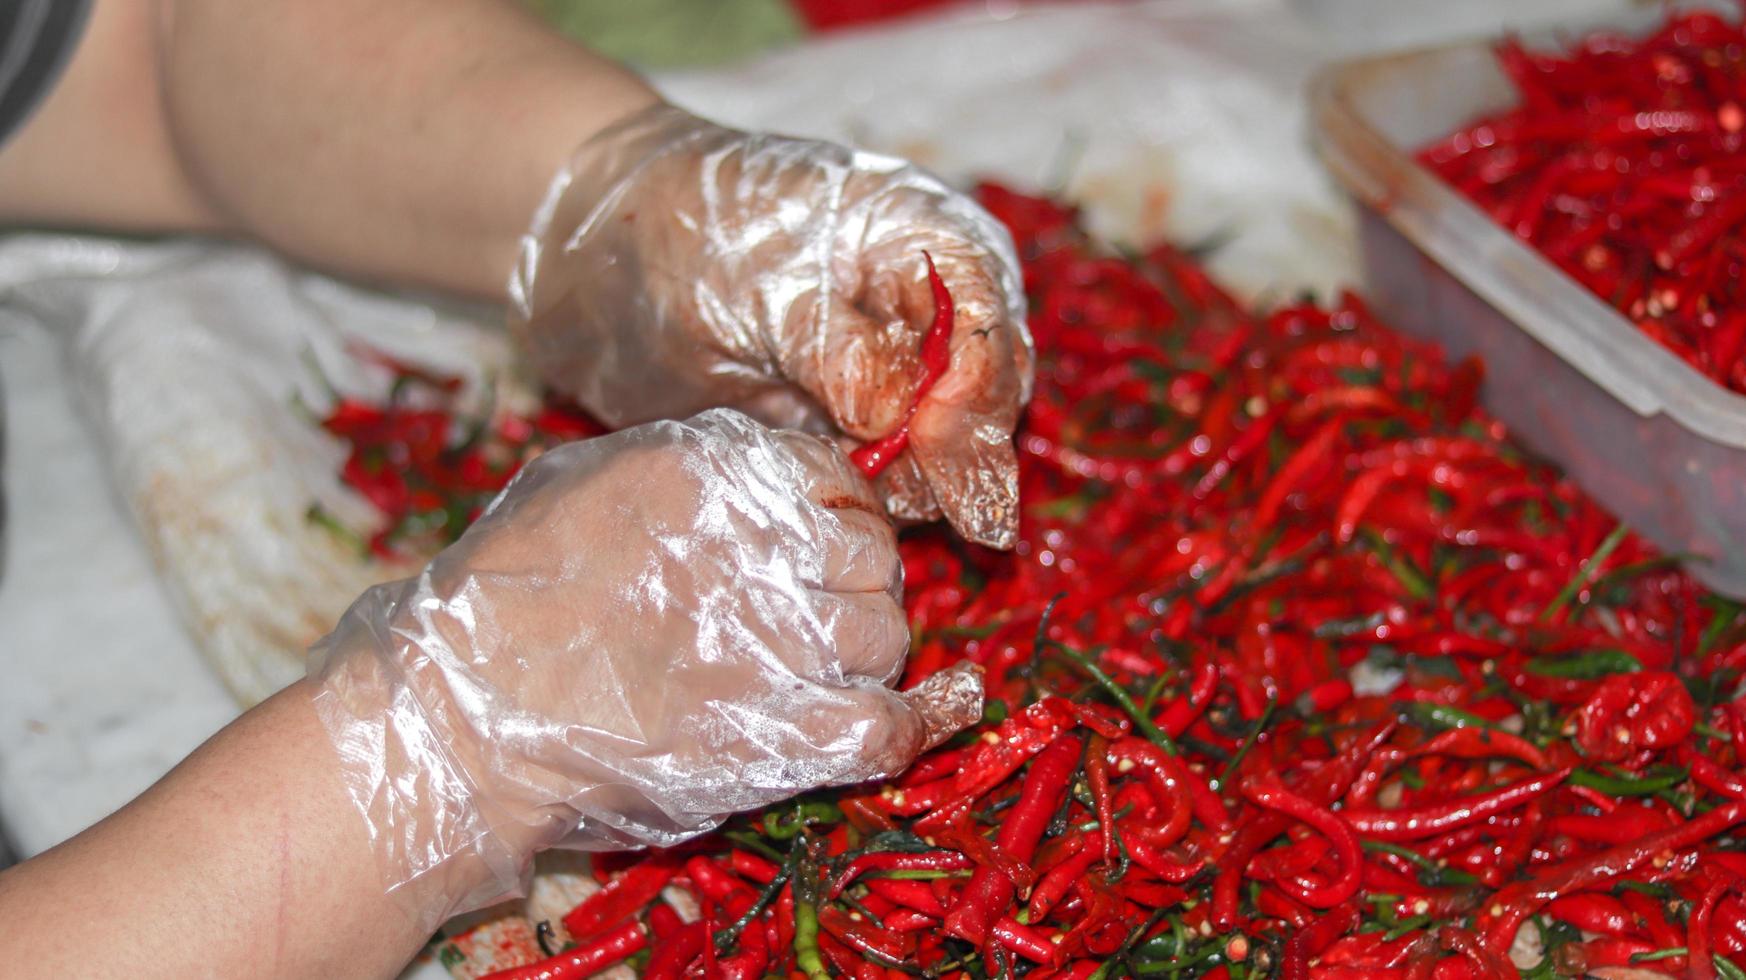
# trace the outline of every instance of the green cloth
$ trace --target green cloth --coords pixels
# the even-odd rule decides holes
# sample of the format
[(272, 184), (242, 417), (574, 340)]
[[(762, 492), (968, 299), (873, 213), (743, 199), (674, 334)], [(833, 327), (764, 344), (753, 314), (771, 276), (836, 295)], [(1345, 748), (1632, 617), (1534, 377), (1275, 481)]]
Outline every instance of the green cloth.
[(724, 64), (801, 38), (804, 29), (786, 0), (529, 0), (532, 6), (566, 34), (611, 57), (645, 69), (697, 67)]

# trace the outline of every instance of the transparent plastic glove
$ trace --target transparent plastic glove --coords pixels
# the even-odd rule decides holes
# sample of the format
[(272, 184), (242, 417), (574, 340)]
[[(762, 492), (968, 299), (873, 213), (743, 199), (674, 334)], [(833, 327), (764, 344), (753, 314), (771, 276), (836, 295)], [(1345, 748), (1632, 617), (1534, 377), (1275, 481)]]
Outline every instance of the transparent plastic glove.
[(656, 422), (551, 451), (529, 465), (458, 542), (437, 556), (420, 576), (367, 591), (312, 653), (316, 706), (341, 755), (343, 780), (366, 819), (391, 889), (410, 885), (407, 903), (430, 923), (517, 893), (535, 851), (554, 845), (593, 849), (672, 844), (716, 826), (730, 813), (771, 803), (812, 787), (856, 782), (896, 773), (920, 751), (980, 717), (981, 683), (976, 673), (951, 673), (908, 693), (893, 692), (908, 644), (894, 534), (867, 485), (836, 447), (816, 436), (769, 428), (725, 408), (682, 422)]
[(581, 147), (555, 182), (527, 237), (511, 284), (512, 326), (545, 379), (615, 426), (686, 415), (717, 404), (734, 406), (772, 425), (872, 441), (898, 426), (918, 383), (920, 341), (934, 315), (922, 252), (930, 253), (957, 304), (949, 369), (923, 400), (913, 421), (910, 449), (880, 477), (879, 489), (891, 514), (916, 521), (946, 517), (967, 539), (1008, 548), (1016, 538), (1016, 464), (1011, 435), (1032, 381), (1033, 358), (1020, 275), (1010, 236), (983, 208), (923, 170), (894, 158), (821, 142), (729, 130), (665, 105), (632, 116)]

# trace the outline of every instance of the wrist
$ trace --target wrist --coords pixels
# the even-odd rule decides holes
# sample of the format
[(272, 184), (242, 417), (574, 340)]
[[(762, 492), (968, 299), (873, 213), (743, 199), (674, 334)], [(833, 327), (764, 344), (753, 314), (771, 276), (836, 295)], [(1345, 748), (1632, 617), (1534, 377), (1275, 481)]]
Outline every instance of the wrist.
[[(421, 650), (379, 650), (374, 631), (351, 629), (346, 622), (313, 651), (309, 702), (330, 740), (343, 788), (368, 837), (384, 889), (420, 927), (433, 930), (443, 919), (520, 894), (534, 853), (560, 835), (531, 807), (506, 805), (480, 785), (480, 776), (490, 773), (478, 735), (441, 684), (417, 685), (416, 677), (430, 669)], [(392, 642), (410, 644), (394, 629)]]

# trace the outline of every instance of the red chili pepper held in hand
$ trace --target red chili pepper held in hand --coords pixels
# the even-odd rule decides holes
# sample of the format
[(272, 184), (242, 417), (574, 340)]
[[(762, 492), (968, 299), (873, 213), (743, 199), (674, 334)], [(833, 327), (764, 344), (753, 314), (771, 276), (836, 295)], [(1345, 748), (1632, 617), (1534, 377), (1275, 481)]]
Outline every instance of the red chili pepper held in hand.
[(910, 424), (922, 400), (950, 364), (950, 339), (955, 319), (955, 309), (951, 295), (935, 267), (930, 255), (923, 252), (935, 305), (934, 319), (923, 339), (921, 350), (921, 373), (912, 399), (898, 426), (887, 435), (862, 445), (850, 453), (850, 459), (869, 480), (875, 479), (908, 445)]

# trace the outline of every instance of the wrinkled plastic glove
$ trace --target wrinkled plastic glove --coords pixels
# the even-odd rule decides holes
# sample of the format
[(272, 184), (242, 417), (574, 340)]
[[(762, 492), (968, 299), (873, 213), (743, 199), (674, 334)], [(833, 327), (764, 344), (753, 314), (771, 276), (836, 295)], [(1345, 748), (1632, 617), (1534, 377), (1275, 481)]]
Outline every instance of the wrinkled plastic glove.
[(917, 389), (921, 339), (934, 315), (922, 252), (930, 253), (957, 305), (949, 369), (923, 399), (912, 422), (910, 449), (881, 475), (877, 486), (891, 514), (910, 521), (946, 518), (966, 538), (1004, 549), (1017, 539), (1017, 476), (1012, 434), (1031, 387), (1034, 360), (1020, 273), (1009, 234), (990, 214), (934, 176), (899, 159), (827, 143), (729, 130), (666, 105), (624, 120), (582, 146), (558, 177), (532, 225), (511, 283), (512, 325), (544, 379), (613, 426), (687, 415), (715, 405), (732, 405), (772, 425), (871, 441), (898, 427)]
[(681, 422), (656, 422), (552, 450), (528, 465), (472, 527), (417, 576), (366, 592), (311, 654), (316, 708), (339, 752), (343, 782), (366, 820), (390, 890), (401, 889), (425, 926), (519, 892), (534, 852), (555, 845), (591, 849), (673, 844), (717, 826), (728, 814), (772, 803), (815, 786), (853, 783), (897, 773), (925, 748), (981, 717), (981, 675), (954, 670), (900, 695), (890, 688), (901, 672), (908, 641), (894, 533), (867, 484), (836, 446), (814, 435), (771, 429), (725, 408)]

